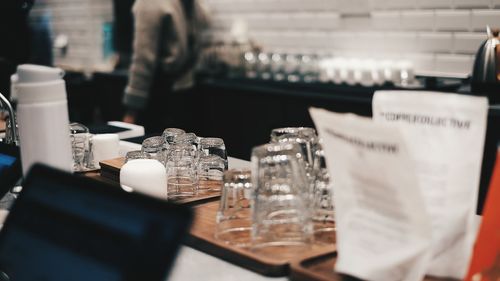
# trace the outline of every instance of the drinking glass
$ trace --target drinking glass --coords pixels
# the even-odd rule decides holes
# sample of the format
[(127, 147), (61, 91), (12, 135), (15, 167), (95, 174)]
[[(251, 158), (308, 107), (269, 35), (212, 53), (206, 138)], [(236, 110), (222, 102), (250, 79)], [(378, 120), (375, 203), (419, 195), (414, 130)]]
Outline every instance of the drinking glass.
[(198, 141), (198, 137), (193, 133), (183, 133), (185, 134), (180, 134), (174, 137), (173, 140), (173, 144), (190, 144), (196, 146)]
[(316, 171), (314, 171), (314, 156), (318, 146), (318, 138), (316, 132), (313, 128), (303, 127), (289, 127), (285, 128), (281, 128), (273, 129), (271, 133), (271, 143), (295, 143), (299, 145), (304, 156), (305, 162), (304, 160), (305, 169), (309, 185), (309, 196), (312, 198), (315, 181)]
[(282, 128), (276, 128), (271, 131), (271, 142), (277, 143), (278, 142), (290, 142), (288, 141), (296, 142), (296, 141), (300, 142), (305, 157), (306, 157), (306, 164), (312, 167), (314, 163), (314, 155), (318, 145), (318, 137), (316, 132), (314, 128), (306, 127), (286, 127)]
[(93, 165), (91, 147), (91, 139), (92, 135), (89, 133), (89, 129), (85, 126), (79, 123), (70, 123), (70, 138), (72, 147), (73, 167), (73, 171), (77, 172), (81, 172), (88, 171), (94, 169)]
[(223, 178), (225, 167), (224, 160), (218, 156), (214, 155), (204, 155), (199, 158), (197, 170), (198, 186), (198, 192), (205, 192), (220, 191), (222, 187), (223, 182)]
[(226, 171), (228, 168), (228, 162), (226, 148), (223, 139), (219, 138), (215, 138), (210, 137), (206, 138), (201, 138), (199, 148), (203, 155), (214, 155), (218, 156), (224, 160), (224, 164)]
[(197, 193), (196, 161), (196, 159), (192, 154), (193, 148), (191, 145), (183, 144), (174, 144), (169, 147), (168, 153), (166, 158), (167, 182), (168, 195), (169, 199), (175, 199), (195, 196)]
[(143, 141), (141, 151), (150, 155), (150, 158), (153, 159), (157, 160), (164, 165), (165, 165), (165, 155), (164, 151), (165, 141), (163, 137), (159, 136), (154, 136), (156, 137), (151, 137), (146, 139)]
[(181, 129), (177, 128), (168, 128), (164, 130), (162, 136), (167, 144), (169, 145), (173, 143), (173, 139), (177, 136), (185, 133), (185, 131)]
[(272, 143), (253, 148), (251, 160), (252, 168), (252, 182), (254, 190), (253, 196), (252, 215), (253, 222), (252, 229), (252, 249), (265, 255), (285, 257), (291, 257), (309, 248), (313, 238), (313, 229), (308, 199), (309, 186), (304, 167), (301, 149), (298, 144), (290, 143)]
[(216, 224), (215, 238), (224, 241), (225, 243), (241, 247), (249, 247), (251, 244), (251, 231), (252, 227), (251, 212), (251, 196), (252, 190), (251, 173), (249, 169), (232, 169), (224, 172), (224, 181), (219, 208), (216, 218)]
[(130, 151), (126, 153), (125, 162), (126, 163), (132, 160), (143, 159), (151, 159), (151, 156), (147, 153), (141, 150), (136, 150), (134, 151)]
[(325, 157), (323, 149), (316, 152), (315, 170), (316, 174), (315, 181), (312, 207), (313, 205), (313, 221), (315, 241), (320, 243), (331, 244), (335, 243), (335, 230), (336, 232), (334, 214), (333, 191), (332, 183), (326, 165)]

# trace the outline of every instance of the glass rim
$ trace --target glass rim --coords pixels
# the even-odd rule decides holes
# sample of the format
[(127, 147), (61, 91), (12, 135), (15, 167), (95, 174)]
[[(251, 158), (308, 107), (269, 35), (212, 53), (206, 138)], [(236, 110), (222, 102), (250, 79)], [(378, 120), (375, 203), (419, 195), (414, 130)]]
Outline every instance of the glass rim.
[(178, 128), (167, 128), (163, 131), (162, 135), (174, 135), (183, 134), (186, 132), (182, 129)]
[(222, 138), (212, 137), (205, 137), (207, 138), (202, 138), (200, 141), (200, 146), (204, 147), (206, 146), (210, 147), (217, 146), (223, 146), (225, 145), (223, 140)]
[(173, 137), (173, 141), (172, 139), (173, 144), (190, 144), (195, 143), (197, 142), (197, 138), (196, 134), (192, 133), (186, 133), (178, 135), (177, 135)]
[(142, 147), (145, 148), (155, 148), (159, 147), (162, 148), (165, 142), (165, 140), (160, 136), (153, 136), (155, 137), (150, 137), (146, 139), (142, 142)]

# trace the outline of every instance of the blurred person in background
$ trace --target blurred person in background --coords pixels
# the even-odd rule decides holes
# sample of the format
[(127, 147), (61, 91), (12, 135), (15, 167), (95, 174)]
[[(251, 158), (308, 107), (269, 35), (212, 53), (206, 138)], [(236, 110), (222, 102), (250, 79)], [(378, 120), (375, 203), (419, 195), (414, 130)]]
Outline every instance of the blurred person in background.
[(134, 18), (134, 37), (132, 61), (130, 67), (128, 84), (125, 90), (123, 101), (127, 111), (123, 119), (124, 122), (141, 124), (145, 126), (147, 132), (160, 132), (165, 128), (171, 126), (179, 126), (174, 118), (168, 114), (169, 109), (181, 106), (173, 101), (173, 93), (188, 89), (194, 85), (194, 70), (201, 47), (202, 32), (208, 27), (208, 18), (205, 6), (198, 0), (136, 0), (132, 10)]

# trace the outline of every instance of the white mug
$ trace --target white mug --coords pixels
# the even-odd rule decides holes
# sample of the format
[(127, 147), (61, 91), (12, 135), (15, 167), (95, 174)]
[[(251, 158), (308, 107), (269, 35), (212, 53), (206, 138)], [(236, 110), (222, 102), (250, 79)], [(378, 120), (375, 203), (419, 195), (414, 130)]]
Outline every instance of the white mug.
[(167, 200), (167, 176), (165, 167), (158, 161), (154, 159), (135, 159), (129, 161), (123, 165), (120, 171), (120, 184), (123, 189), (128, 192), (137, 192), (162, 199)]
[(92, 149), (94, 164), (94, 166), (99, 168), (99, 162), (105, 160), (113, 159), (119, 157), (119, 138), (117, 134), (99, 134), (92, 137)]

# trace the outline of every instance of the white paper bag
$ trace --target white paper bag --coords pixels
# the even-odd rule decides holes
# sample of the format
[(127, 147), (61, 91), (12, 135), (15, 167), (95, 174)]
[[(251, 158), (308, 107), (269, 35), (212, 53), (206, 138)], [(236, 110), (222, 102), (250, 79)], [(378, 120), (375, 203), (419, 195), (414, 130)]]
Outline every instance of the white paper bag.
[(373, 119), (380, 123), (392, 123), (399, 127), (408, 145), (409, 152), (415, 160), (418, 179), (427, 210), (430, 216), (433, 232), (432, 261), (428, 270), (429, 275), (462, 279), (465, 275), (476, 234), (476, 228), (474, 222), (487, 120), (488, 104), (487, 98), (431, 92), (382, 91), (376, 93), (373, 100)]
[(430, 227), (415, 176), (413, 163), (408, 154), (402, 137), (396, 128), (387, 124), (374, 123), (371, 119), (350, 115), (333, 113), (319, 109), (311, 109), (310, 112), (323, 143), (328, 167), (335, 186), (335, 195), (338, 259), (335, 267), (336, 271), (366, 280), (379, 281), (422, 281), (429, 261), (428, 249), (431, 242)]

